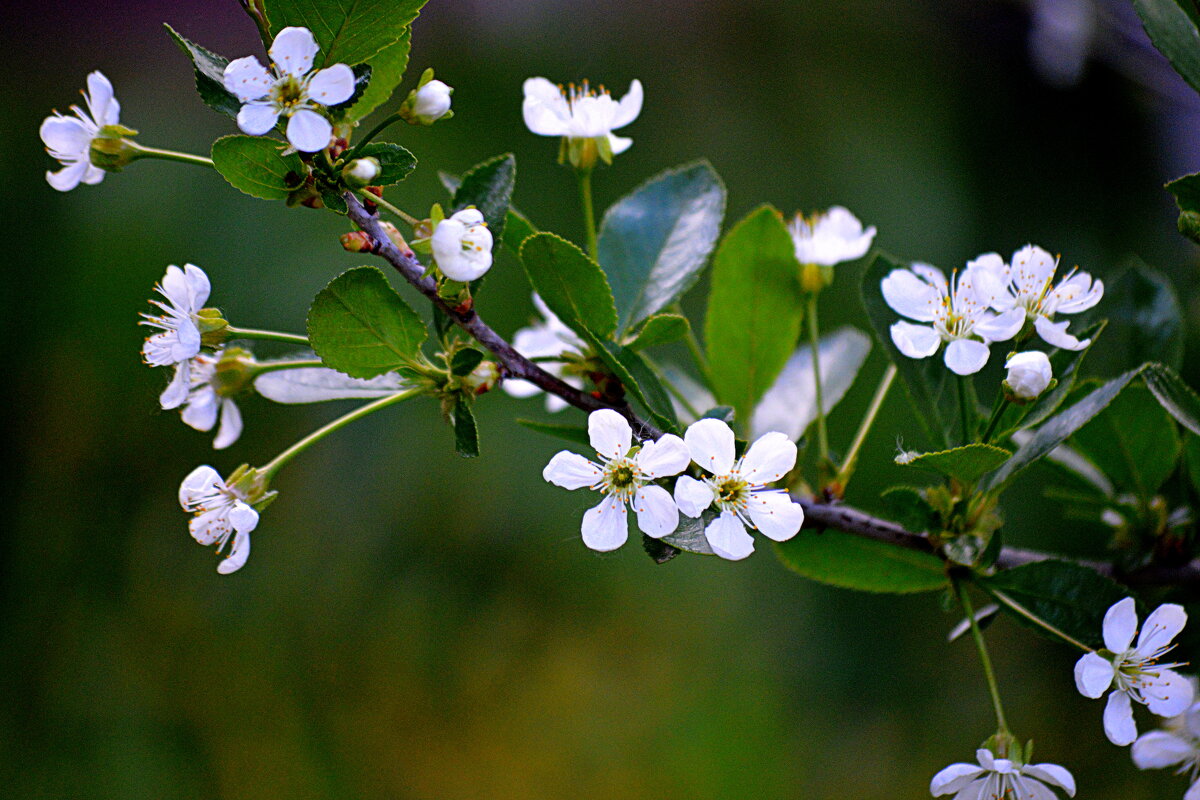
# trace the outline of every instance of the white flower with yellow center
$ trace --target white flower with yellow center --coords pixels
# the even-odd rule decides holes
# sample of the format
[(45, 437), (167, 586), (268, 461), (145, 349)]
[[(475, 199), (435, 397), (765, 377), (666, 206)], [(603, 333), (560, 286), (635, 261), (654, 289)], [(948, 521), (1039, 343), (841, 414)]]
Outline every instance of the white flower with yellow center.
[[(538, 359), (542, 368), (577, 389), (582, 388), (583, 382), (578, 376), (565, 374), (564, 361), (548, 360), (581, 354), (587, 347), (579, 337), (552, 312), (538, 294), (534, 293), (532, 297), (533, 303), (542, 319), (540, 323), (520, 329), (513, 335), (512, 344), (519, 353), (529, 359)], [(524, 399), (541, 393), (542, 389), (531, 382), (519, 379), (505, 379), (501, 385), (505, 392), (511, 396)], [(568, 407), (566, 401), (556, 395), (546, 394), (546, 409), (551, 412), (556, 412)]]
[(523, 117), (529, 130), (538, 135), (562, 137), (568, 141), (581, 142), (585, 140), (595, 140), (600, 157), (607, 162), (611, 160), (611, 155), (620, 154), (632, 146), (632, 139), (616, 136), (612, 132), (634, 121), (640, 113), (643, 101), (643, 87), (639, 80), (632, 80), (628, 93), (618, 102), (614, 100), (603, 86), (593, 90), (586, 81), (581, 85), (556, 86), (544, 77), (526, 79), (524, 86)]
[(793, 240), (797, 260), (802, 264), (811, 264), (830, 266), (860, 258), (868, 251), (876, 234), (875, 226), (865, 229), (856, 216), (843, 206), (834, 206), (826, 211), (807, 216), (797, 213), (788, 227)]
[(480, 211), (475, 208), (467, 208), (438, 223), (430, 242), (435, 262), (446, 277), (456, 281), (468, 282), (478, 279), (491, 268), (493, 261), (493, 237)]
[(600, 464), (570, 451), (559, 451), (542, 471), (544, 479), (558, 486), (572, 490), (586, 488), (604, 493), (604, 497), (599, 504), (585, 512), (582, 523), (583, 542), (591, 549), (603, 552), (614, 550), (624, 544), (628, 537), (627, 507), (632, 506), (637, 515), (638, 527), (649, 536), (659, 538), (673, 532), (678, 525), (678, 510), (669, 492), (652, 481), (679, 474), (688, 466), (690, 459), (685, 442), (673, 434), (665, 434), (656, 441), (643, 441), (638, 449), (633, 450), (632, 430), (627, 420), (616, 411), (604, 409), (592, 412), (588, 419), (589, 439), (599, 458)]
[(220, 417), (220, 426), (213, 443), (214, 449), (223, 449), (232, 445), (239, 437), (243, 429), (242, 417), (234, 399), (221, 394), (216, 378), (216, 369), (223, 353), (219, 351), (213, 354), (200, 353), (191, 360), (190, 387), (181, 416), (184, 423), (201, 432), (211, 431)]
[(168, 267), (163, 279), (155, 288), (167, 301), (151, 300), (163, 313), (158, 315), (143, 313), (141, 324), (161, 330), (146, 339), (142, 350), (145, 361), (152, 366), (175, 366), (175, 376), (160, 398), (163, 409), (176, 408), (187, 400), (192, 384), (190, 376), (192, 360), (201, 350), (201, 332), (197, 324), (197, 314), (207, 301), (210, 291), (210, 282), (202, 269), (187, 263), (183, 269), (173, 265)]
[(758, 530), (775, 541), (787, 541), (800, 530), (804, 519), (803, 509), (783, 489), (767, 490), (765, 485), (779, 480), (795, 466), (797, 451), (796, 444), (781, 432), (768, 432), (753, 443), (742, 458), (735, 459), (736, 445), (734, 432), (724, 421), (703, 418), (690, 426), (683, 436), (692, 460), (712, 476), (697, 480), (685, 475), (677, 479), (674, 494), (679, 510), (693, 518), (700, 517), (704, 510), (713, 505), (720, 513), (705, 529), (706, 539), (716, 554), (732, 561), (750, 556), (754, 548), (753, 539), (746, 527)]
[(1172, 670), (1180, 663), (1158, 664), (1159, 659), (1175, 647), (1172, 642), (1185, 626), (1188, 615), (1178, 604), (1162, 604), (1147, 618), (1134, 646), (1134, 637), (1138, 632), (1138, 620), (1134, 598), (1126, 598), (1111, 606), (1102, 623), (1105, 651), (1087, 653), (1077, 661), (1074, 672), (1077, 688), (1084, 696), (1095, 699), (1111, 689), (1104, 714), (1104, 730), (1110, 741), (1119, 746), (1131, 744), (1137, 739), (1137, 730), (1132, 711), (1133, 702), (1145, 705), (1156, 715), (1173, 718), (1184, 712), (1193, 702), (1194, 691), (1191, 682)]
[(57, 113), (45, 119), (40, 128), (40, 136), (50, 155), (64, 165), (62, 170), (46, 173), (47, 182), (58, 191), (69, 191), (81, 183), (95, 185), (102, 181), (105, 171), (91, 163), (90, 152), (92, 142), (98, 135), (101, 127), (119, 124), (120, 103), (116, 100), (111, 82), (98, 70), (87, 75), (87, 90), (84, 95), (87, 112), (74, 105), (70, 107), (75, 116), (67, 116)]
[(259, 514), (238, 491), (227, 484), (211, 466), (199, 466), (185, 478), (179, 490), (179, 501), (184, 510), (195, 515), (189, 524), (191, 535), (199, 543), (206, 546), (216, 544), (218, 553), (227, 549), (225, 557), (218, 566), (218, 573), (229, 574), (239, 569), (245, 564), (250, 552), (250, 533), (258, 524)]
[(1054, 800), (1055, 794), (1048, 786), (1060, 788), (1070, 797), (1074, 797), (1076, 789), (1074, 778), (1069, 771), (1059, 765), (1048, 763), (1028, 765), (1008, 759), (996, 758), (990, 750), (981, 747), (976, 754), (978, 764), (959, 763), (950, 765), (937, 774), (931, 781), (930, 792), (934, 797), (955, 794), (954, 800)]
[(286, 27), (278, 33), (269, 50), (273, 71), (269, 71), (253, 55), (230, 61), (224, 72), (224, 87), (243, 103), (237, 117), (238, 126), (245, 134), (264, 135), (274, 128), (281, 116), (288, 119), (286, 135), (293, 147), (302, 152), (317, 152), (328, 146), (332, 135), (332, 123), (317, 109), (344, 103), (354, 94), (356, 77), (350, 67), (344, 64), (337, 64), (313, 72), (314, 59), (320, 48), (310, 30), (302, 27)]

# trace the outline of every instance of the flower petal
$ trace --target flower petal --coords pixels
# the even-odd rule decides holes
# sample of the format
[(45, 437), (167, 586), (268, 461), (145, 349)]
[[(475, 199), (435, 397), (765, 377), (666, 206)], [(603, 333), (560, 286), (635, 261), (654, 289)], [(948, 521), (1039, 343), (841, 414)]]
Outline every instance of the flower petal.
[(93, 71), (88, 75), (86, 80), (88, 91), (85, 99), (90, 115), (98, 127), (118, 123), (119, 107), (115, 100), (113, 87), (108, 78), (99, 71)]
[(599, 455), (608, 460), (625, 456), (632, 444), (632, 430), (627, 420), (619, 413), (610, 409), (601, 409), (591, 413), (588, 418), (589, 442)]
[(234, 95), (243, 103), (262, 99), (268, 95), (275, 82), (269, 71), (253, 56), (246, 56), (229, 62), (223, 73), (223, 84), (225, 89)]
[(46, 171), (46, 178), (51, 187), (61, 192), (69, 191), (77, 187), (83, 180), (90, 166), (86, 160), (80, 160), (56, 172)]
[(1184, 739), (1165, 731), (1153, 731), (1139, 737), (1132, 746), (1131, 755), (1136, 766), (1140, 769), (1164, 768), (1178, 764), (1194, 757), (1197, 753), (1196, 748)]
[(655, 538), (660, 538), (673, 532), (678, 526), (679, 510), (670, 493), (663, 487), (656, 485), (648, 485), (638, 489), (632, 503), (637, 516), (639, 528), (646, 534)]
[(976, 765), (964, 763), (956, 763), (948, 766), (936, 774), (930, 782), (930, 793), (935, 797), (960, 791), (969, 783), (983, 774), (984, 770)]
[(1193, 783), (1185, 794), (1183, 800), (1200, 800), (1200, 780)]
[(581, 455), (564, 450), (554, 455), (543, 471), (543, 478), (553, 484), (571, 490), (591, 487), (601, 480), (602, 468)]
[(1077, 313), (1091, 308), (1098, 304), (1103, 297), (1104, 287), (1102, 280), (1093, 280), (1089, 274), (1080, 272), (1074, 275), (1061, 283), (1051, 292), (1051, 296), (1057, 302), (1056, 313)]
[(714, 498), (711, 488), (705, 482), (697, 480), (687, 475), (682, 475), (677, 479), (674, 490), (674, 499), (680, 510), (689, 517), (696, 518), (700, 517), (703, 510), (710, 506)]
[(1057, 323), (1052, 322), (1044, 316), (1039, 316), (1034, 321), (1034, 326), (1037, 333), (1045, 342), (1061, 349), (1076, 351), (1084, 349), (1089, 345), (1091, 340), (1081, 340), (1067, 332), (1068, 320)]
[(633, 142), (632, 138), (626, 137), (622, 137), (609, 133), (607, 135), (610, 152), (614, 155), (620, 154), (626, 151), (632, 146)]
[(1150, 675), (1144, 677), (1146, 684), (1141, 690), (1150, 711), (1156, 715), (1169, 718), (1180, 715), (1192, 704), (1194, 691), (1192, 683), (1186, 678), (1172, 670), (1160, 668), (1156, 670), (1150, 669)]
[(881, 291), (886, 302), (894, 311), (910, 319), (922, 322), (931, 322), (936, 319), (943, 295), (938, 289), (909, 270), (897, 269), (888, 274), (881, 282)]
[(1137, 617), (1135, 600), (1130, 596), (1110, 606), (1106, 613), (1103, 622), (1103, 636), (1106, 648), (1114, 653), (1121, 653), (1129, 649), (1137, 629)]
[(220, 403), (220, 399), (214, 389), (209, 386), (204, 386), (199, 389), (190, 393), (187, 404), (181, 416), (184, 423), (196, 430), (203, 432), (209, 431), (216, 425)]
[(264, 135), (274, 128), (278, 120), (278, 114), (273, 105), (268, 103), (251, 102), (242, 106), (237, 115), (237, 123), (240, 130), (249, 135)]
[(1104, 713), (1104, 727), (1107, 738), (1115, 745), (1124, 746), (1133, 743), (1137, 737), (1136, 724), (1133, 717), (1131, 699), (1129, 695), (1122, 691), (1113, 691), (1109, 696)]
[(1072, 774), (1062, 766), (1050, 763), (1028, 765), (1022, 767), (1021, 772), (1036, 779), (1063, 789), (1070, 797), (1074, 797), (1076, 790), (1076, 785)]
[(762, 533), (775, 541), (785, 541), (796, 535), (802, 526), (804, 518), (803, 508), (797, 503), (793, 501), (787, 492), (783, 490), (754, 492), (749, 499), (747, 511), (756, 528)]
[[(634, 79), (631, 83), (628, 91), (619, 102), (610, 122), (610, 130), (618, 129), (634, 121), (639, 115), (642, 108), (644, 92), (640, 80)], [(614, 153), (621, 152), (614, 149)]]
[(243, 423), (239, 408), (234, 400), (230, 398), (224, 398), (221, 403), (220, 426), (213, 443), (214, 449), (224, 449), (235, 443), (242, 433)]
[(1083, 696), (1094, 699), (1101, 697), (1106, 690), (1111, 686), (1115, 673), (1114, 667), (1111, 661), (1095, 653), (1087, 653), (1078, 660), (1074, 668), (1074, 675), (1077, 689)]
[(549, 136), (562, 136), (567, 134), (570, 121), (570, 110), (567, 102), (557, 87), (547, 79), (540, 77), (526, 79), (524, 87), (523, 115), (526, 126), (535, 134)]
[(332, 126), (328, 119), (316, 112), (308, 109), (301, 109), (290, 116), (287, 128), (287, 139), (296, 149), (302, 152), (318, 152), (329, 145), (332, 132)]
[(752, 444), (744, 455), (740, 470), (744, 479), (752, 485), (763, 485), (779, 480), (795, 466), (797, 455), (797, 445), (785, 434), (778, 432), (770, 432), (763, 435)]
[(44, 119), (39, 130), (40, 137), (53, 156), (67, 156), (82, 158), (87, 154), (95, 131), (88, 128), (80, 119), (74, 117), (52, 116)]
[(904, 321), (898, 321), (890, 327), (892, 341), (900, 352), (907, 357), (917, 359), (928, 357), (936, 353), (941, 344), (941, 337), (932, 326), (918, 325)]
[(1144, 657), (1156, 657), (1161, 651), (1165, 650), (1186, 625), (1188, 615), (1182, 606), (1172, 603), (1159, 606), (1144, 622), (1137, 643), (1136, 652)]
[(187, 400), (190, 387), (190, 362), (185, 359), (176, 364), (172, 380), (160, 396), (160, 406), (165, 410), (170, 410), (179, 407)]
[(234, 534), (232, 546), (228, 555), (219, 562), (217, 569), (219, 574), (230, 574), (240, 569), (246, 562), (250, 553), (250, 533), (239, 530)]
[(183, 274), (187, 289), (188, 299), (187, 311), (194, 313), (202, 308), (209, 296), (211, 289), (211, 284), (205, 272), (195, 264), (187, 263), (184, 267)]
[(684, 440), (687, 445), (693, 461), (702, 468), (716, 475), (728, 473), (733, 468), (735, 456), (735, 436), (732, 430), (725, 422), (715, 419), (701, 419), (688, 427), (684, 435)]
[(689, 450), (681, 438), (672, 434), (665, 434), (656, 441), (644, 442), (641, 449), (634, 458), (635, 462), (644, 474), (652, 478), (659, 478), (677, 475), (687, 468), (691, 461)]
[(1014, 253), (1011, 264), (1013, 282), (1022, 294), (1040, 293), (1057, 268), (1057, 259), (1042, 248), (1029, 244)]
[(705, 528), (706, 539), (716, 555), (729, 560), (741, 560), (750, 555), (754, 549), (753, 539), (735, 513), (731, 511), (724, 511)]
[(585, 512), (581, 527), (583, 541), (588, 548), (601, 552), (613, 551), (624, 544), (628, 536), (627, 510), (624, 503), (613, 497), (605, 496), (598, 505)]
[(224, 488), (225, 484), (219, 473), (209, 465), (203, 465), (196, 468), (184, 478), (181, 484), (178, 495), (181, 506), (186, 510), (191, 511), (200, 499)]
[(269, 50), (269, 55), (280, 72), (299, 77), (306, 75), (312, 68), (314, 59), (320, 48), (309, 28), (290, 26), (281, 30), (274, 40)]
[(1017, 335), (1024, 326), (1026, 319), (1025, 311), (1020, 308), (1012, 308), (998, 315), (988, 315), (983, 317), (975, 324), (973, 331), (988, 342), (997, 342), (1006, 341)]
[(345, 64), (336, 64), (316, 72), (309, 82), (308, 93), (310, 99), (324, 106), (331, 106), (340, 104), (350, 99), (355, 89), (355, 76), (352, 69)]
[(948, 343), (944, 356), (944, 362), (951, 371), (960, 376), (971, 375), (981, 370), (988, 360), (989, 352), (988, 346), (981, 342), (970, 340), (959, 339)]

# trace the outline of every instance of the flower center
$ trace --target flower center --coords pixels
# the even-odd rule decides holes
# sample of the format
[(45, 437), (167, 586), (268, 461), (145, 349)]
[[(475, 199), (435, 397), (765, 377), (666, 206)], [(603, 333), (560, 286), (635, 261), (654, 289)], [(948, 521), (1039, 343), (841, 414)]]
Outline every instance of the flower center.
[(714, 504), (722, 511), (732, 510), (741, 512), (747, 505), (751, 490), (750, 484), (736, 473), (716, 478), (716, 480), (709, 482), (714, 494)]
[(307, 98), (306, 86), (302, 81), (291, 75), (287, 75), (275, 83), (271, 91), (271, 99), (280, 113), (289, 114), (306, 106)]
[(630, 500), (643, 483), (640, 469), (631, 459), (620, 457), (609, 462), (605, 467), (602, 483), (602, 488), (605, 493), (612, 495), (623, 501)]

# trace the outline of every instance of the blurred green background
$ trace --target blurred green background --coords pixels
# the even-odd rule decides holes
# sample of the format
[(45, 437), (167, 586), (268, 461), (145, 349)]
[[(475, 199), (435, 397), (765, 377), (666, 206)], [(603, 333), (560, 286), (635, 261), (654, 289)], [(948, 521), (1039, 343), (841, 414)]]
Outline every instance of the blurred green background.
[[(113, 80), (128, 124), (149, 144), (199, 152), (234, 127), (194, 97), (189, 66), (160, 27), (163, 22), (230, 58), (259, 51), (253, 27), (234, 2), (8, 3), (0, 12), (6, 268), (3, 273), (8, 459), (0, 581), (0, 795), (16, 798), (920, 798), (941, 766), (968, 758), (993, 728), (982, 676), (969, 643), (944, 643), (952, 623), (936, 596), (876, 597), (814, 585), (784, 570), (767, 546), (741, 564), (686, 556), (656, 567), (635, 543), (604, 557), (582, 547), (577, 520), (588, 499), (544, 484), (539, 470), (558, 445), (512, 424), (541, 406), (494, 393), (479, 402), (483, 457), (463, 462), (429, 401), (387, 410), (311, 450), (281, 474), (245, 570), (219, 577), (213, 555), (189, 539), (175, 487), (196, 464), (259, 463), (349, 406), (284, 407), (246, 400), (246, 435), (224, 453), (155, 402), (167, 376), (140, 364), (137, 317), (167, 264), (199, 263), (213, 279), (213, 302), (236, 324), (299, 331), (310, 298), (340, 270), (367, 261), (339, 250), (340, 219), (247, 198), (199, 168), (146, 162), (63, 196), (46, 186), (37, 126), (48, 111), (75, 102), (87, 71), (100, 68)], [(1030, 55), (1031, 8), (1003, 2), (915, 0), (433, 0), (415, 26), (412, 81), (427, 64), (455, 88), (455, 119), (428, 129), (395, 131), (422, 163), (392, 199), (416, 211), (443, 197), (435, 175), (511, 150), (520, 163), (515, 202), (541, 226), (580, 239), (572, 178), (554, 163), (557, 143), (527, 133), (520, 120), (521, 80), (532, 75), (603, 82), (620, 94), (635, 76), (646, 84), (645, 112), (625, 131), (636, 145), (595, 179), (601, 207), (666, 166), (707, 156), (729, 184), (729, 222), (766, 200), (787, 211), (844, 203), (879, 230), (879, 246), (951, 268), (980, 252), (1037, 243), (1107, 279), (1136, 257), (1172, 275), (1191, 318), (1196, 316), (1196, 250), (1178, 235), (1163, 180), (1200, 165), (1196, 101), (1141, 42), (1121, 3), (1071, 2), (1092, 16), (1037, 23), (1051, 43)], [(1101, 734), (1101, 705), (1074, 692), (1071, 653), (1002, 621), (991, 629), (994, 656), (1017, 734), (1037, 739), (1037, 756), (1074, 769), (1085, 799), (1180, 797), (1186, 786), (1167, 775), (1139, 773)], [(1096, 553), (1107, 534), (1068, 520), (1040, 496), (1047, 473), (1031, 472), (1007, 507), (1010, 542)], [(904, 397), (893, 394), (849, 498), (872, 509), (883, 486), (913, 479), (889, 462), (900, 437), (914, 435)], [(517, 264), (499, 263), (480, 301), (485, 316), (504, 334), (529, 321), (528, 288)], [(833, 442), (844, 448), (883, 368), (876, 352), (832, 423)], [(840, 267), (822, 322), (865, 326), (855, 284), (863, 265)], [(1114, 373), (1129, 355), (1112, 350), (1090, 360), (1093, 372)], [(1197, 384), (1199, 362), (1189, 355), (1184, 374)], [(703, 286), (687, 302), (701, 320)]]

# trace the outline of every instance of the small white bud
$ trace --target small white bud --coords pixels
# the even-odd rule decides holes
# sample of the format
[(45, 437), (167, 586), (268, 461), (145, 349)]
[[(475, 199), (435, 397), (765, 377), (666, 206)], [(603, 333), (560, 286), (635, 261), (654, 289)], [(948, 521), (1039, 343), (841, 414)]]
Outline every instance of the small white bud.
[(343, 170), (343, 177), (347, 184), (357, 188), (365, 187), (372, 184), (379, 176), (381, 172), (381, 166), (378, 160), (372, 157), (354, 159)]
[(434, 79), (429, 81), (415, 91), (412, 102), (412, 117), (421, 124), (429, 125), (445, 116), (450, 110), (452, 102), (451, 97), (453, 89), (442, 81)]
[(480, 211), (474, 208), (467, 208), (438, 223), (430, 242), (434, 258), (441, 272), (449, 279), (466, 283), (475, 280), (487, 272), (492, 265), (493, 238)]
[(1006, 362), (1007, 373), (1005, 384), (1014, 401), (1031, 401), (1041, 395), (1050, 385), (1053, 379), (1052, 367), (1046, 354), (1039, 351), (1026, 351), (1011, 355)]

